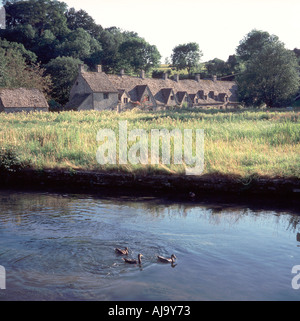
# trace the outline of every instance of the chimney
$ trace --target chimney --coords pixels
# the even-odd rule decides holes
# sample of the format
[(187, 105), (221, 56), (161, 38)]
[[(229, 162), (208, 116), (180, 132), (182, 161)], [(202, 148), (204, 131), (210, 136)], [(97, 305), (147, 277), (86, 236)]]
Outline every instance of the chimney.
[(101, 71), (102, 73), (102, 65), (97, 65), (96, 67), (96, 71), (100, 73)]
[(146, 71), (142, 70), (140, 72), (140, 78), (144, 79), (145, 77), (145, 72)]
[(84, 64), (79, 64), (79, 73), (81, 73), (85, 71), (84, 68)]
[(179, 82), (179, 75), (177, 74), (174, 75), (174, 80), (177, 82)]
[(217, 81), (217, 77), (218, 76), (214, 75), (213, 74), (212, 79), (215, 83)]
[(195, 76), (195, 80), (198, 82), (200, 82), (200, 74), (196, 74)]
[(163, 73), (162, 79), (167, 80), (168, 78), (168, 73)]
[(124, 69), (121, 69), (120, 72), (120, 76), (126, 75), (125, 74)]

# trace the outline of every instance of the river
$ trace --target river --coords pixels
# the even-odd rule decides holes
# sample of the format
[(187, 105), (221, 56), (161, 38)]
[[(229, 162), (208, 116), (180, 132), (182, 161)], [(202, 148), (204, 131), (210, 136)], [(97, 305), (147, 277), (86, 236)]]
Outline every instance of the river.
[[(0, 264), (4, 269), (5, 288), (0, 289), (0, 300), (106, 300), (111, 301), (192, 300), (300, 300), (300, 291), (297, 287), (297, 273), (292, 273), (293, 266), (300, 265), (300, 240), (299, 231), (300, 211), (259, 209), (244, 205), (236, 205), (217, 203), (178, 202), (146, 197), (127, 198), (113, 197), (102, 198), (91, 195), (83, 195), (12, 191), (0, 191)], [(129, 258), (137, 258), (138, 252), (143, 254), (141, 265), (125, 263), (120, 255), (115, 254), (115, 247), (129, 247)], [(174, 265), (158, 263), (156, 255), (170, 256), (173, 252), (177, 258)]]

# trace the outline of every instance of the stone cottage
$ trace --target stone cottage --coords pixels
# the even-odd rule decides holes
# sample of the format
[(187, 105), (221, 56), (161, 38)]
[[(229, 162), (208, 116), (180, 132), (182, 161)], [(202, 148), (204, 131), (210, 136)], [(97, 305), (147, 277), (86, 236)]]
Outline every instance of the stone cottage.
[(136, 107), (155, 110), (155, 109), (168, 106), (183, 106), (190, 107), (213, 106), (224, 107), (233, 106), (238, 103), (237, 96), (237, 87), (234, 81), (221, 81), (214, 77), (208, 80), (200, 79), (200, 75), (196, 75), (194, 79), (179, 80), (179, 75), (175, 75), (173, 79), (168, 78), (165, 73), (161, 79), (150, 78), (146, 78), (144, 71), (141, 71), (140, 76), (136, 77), (125, 75), (123, 70), (117, 75), (105, 74), (102, 70), (101, 66), (98, 66), (97, 72), (86, 72), (81, 65), (79, 69), (79, 74), (70, 92), (70, 99), (66, 107), (67, 108), (78, 110), (91, 109), (97, 110), (112, 109), (124, 109)]
[(5, 112), (9, 113), (12, 112), (20, 112), (24, 111), (28, 112), (35, 111), (49, 111), (49, 106), (43, 94), (40, 90), (36, 89), (20, 88), (16, 88), (12, 89), (2, 88), (0, 91), (0, 112)]
[(85, 110), (91, 109), (95, 110), (114, 109), (117, 105), (119, 101), (120, 92), (117, 88), (113, 86), (108, 77), (102, 70), (101, 66), (97, 66), (97, 72), (86, 72), (83, 65), (79, 65), (79, 73), (77, 78), (74, 84), (71, 89), (70, 94), (70, 98), (69, 102), (65, 106), (66, 109)]

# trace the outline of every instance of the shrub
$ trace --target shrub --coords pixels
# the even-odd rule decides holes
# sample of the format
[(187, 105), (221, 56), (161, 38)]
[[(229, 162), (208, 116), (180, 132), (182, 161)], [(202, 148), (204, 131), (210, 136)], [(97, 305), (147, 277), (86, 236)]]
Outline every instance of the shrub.
[(3, 172), (15, 172), (19, 170), (25, 166), (25, 165), (20, 158), (15, 148), (11, 147), (1, 147), (0, 150), (0, 171)]

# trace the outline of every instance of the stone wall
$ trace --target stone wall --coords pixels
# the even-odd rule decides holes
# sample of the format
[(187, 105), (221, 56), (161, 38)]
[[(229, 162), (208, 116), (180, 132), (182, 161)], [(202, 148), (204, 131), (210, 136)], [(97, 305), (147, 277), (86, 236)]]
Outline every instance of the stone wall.
[(93, 108), (93, 96), (91, 93), (90, 96), (82, 103), (78, 109), (78, 111), (83, 110), (92, 110)]
[(99, 111), (107, 109), (115, 109), (118, 104), (118, 93), (107, 93), (106, 96), (108, 98), (105, 98), (105, 93), (94, 93), (93, 96), (93, 104), (94, 110), (98, 110)]
[(81, 74), (79, 74), (74, 84), (71, 89), (70, 94), (70, 100), (76, 94), (83, 94), (92, 93), (92, 92), (90, 88), (86, 82), (83, 78)]

